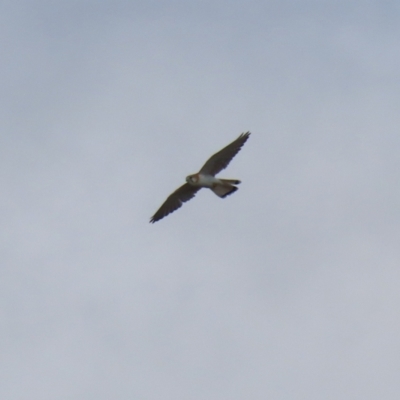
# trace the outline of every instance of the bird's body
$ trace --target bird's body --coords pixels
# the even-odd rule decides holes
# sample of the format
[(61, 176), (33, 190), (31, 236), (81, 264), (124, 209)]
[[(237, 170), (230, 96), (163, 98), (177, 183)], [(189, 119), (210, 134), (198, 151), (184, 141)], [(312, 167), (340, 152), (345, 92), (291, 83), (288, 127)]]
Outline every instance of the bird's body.
[(199, 172), (186, 177), (186, 183), (171, 194), (159, 209), (153, 216), (150, 221), (152, 223), (156, 222), (182, 206), (183, 202), (187, 201), (194, 197), (198, 190), (202, 188), (209, 188), (219, 197), (224, 198), (239, 189), (235, 186), (241, 182), (235, 179), (227, 179), (217, 178), (214, 176), (227, 166), (232, 159), (239, 151), (250, 135), (250, 131), (242, 134), (233, 142), (209, 158)]
[(230, 183), (237, 184), (241, 182), (237, 180), (224, 179), (220, 179), (215, 177), (214, 176), (205, 174), (197, 173), (198, 174), (194, 174), (187, 177), (187, 182), (191, 185), (196, 187), (200, 187), (209, 188), (211, 189), (217, 185), (222, 185), (228, 183)]
[(211, 175), (207, 175), (199, 173), (195, 173), (197, 174), (189, 175), (186, 179), (186, 181), (191, 185), (195, 187), (199, 187), (210, 188), (214, 185), (218, 183), (219, 183), (219, 179), (218, 179)]
[(189, 175), (186, 179), (188, 184), (196, 188), (208, 188), (212, 190), (218, 196), (223, 198), (237, 190), (236, 185), (240, 183), (240, 180), (228, 179), (220, 179), (211, 175), (198, 173), (197, 174)]

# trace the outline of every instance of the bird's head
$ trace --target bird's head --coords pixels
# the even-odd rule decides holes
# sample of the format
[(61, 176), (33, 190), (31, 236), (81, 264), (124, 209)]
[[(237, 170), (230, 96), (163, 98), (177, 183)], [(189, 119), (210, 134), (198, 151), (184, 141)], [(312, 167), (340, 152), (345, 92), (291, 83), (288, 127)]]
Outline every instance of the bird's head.
[(193, 185), (197, 183), (199, 178), (198, 178), (197, 174), (193, 174), (195, 175), (190, 175), (186, 177), (186, 182)]

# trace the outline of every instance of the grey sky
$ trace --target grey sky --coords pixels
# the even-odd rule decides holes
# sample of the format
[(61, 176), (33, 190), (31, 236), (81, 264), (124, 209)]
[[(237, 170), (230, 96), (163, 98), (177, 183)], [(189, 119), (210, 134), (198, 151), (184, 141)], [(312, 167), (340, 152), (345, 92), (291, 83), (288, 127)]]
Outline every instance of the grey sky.
[[(133, 1), (3, 1), (0, 7), (1, 84), (0, 107), (1, 260), (0, 297), (0, 398), (9, 400), (204, 399), (398, 400), (400, 393), (400, 187), (400, 100), (400, 4), (396, 1)], [(238, 192), (223, 200), (205, 189), (182, 208), (153, 226), (147, 222), (169, 193), (183, 183), (185, 176), (198, 170), (208, 157), (248, 129), (253, 135), (221, 176), (243, 180)]]

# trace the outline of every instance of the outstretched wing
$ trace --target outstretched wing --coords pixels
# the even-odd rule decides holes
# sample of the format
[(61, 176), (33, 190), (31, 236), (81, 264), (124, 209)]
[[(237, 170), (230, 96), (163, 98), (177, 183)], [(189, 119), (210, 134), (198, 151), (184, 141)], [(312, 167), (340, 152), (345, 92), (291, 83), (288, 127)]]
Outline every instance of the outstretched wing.
[(188, 201), (194, 197), (196, 193), (202, 187), (194, 187), (186, 183), (180, 187), (170, 195), (162, 205), (152, 217), (151, 216), (150, 222), (152, 223), (156, 222), (181, 207), (183, 203)]
[(211, 175), (213, 176), (217, 174), (222, 170), (226, 168), (235, 155), (236, 155), (247, 140), (250, 136), (250, 132), (246, 132), (241, 134), (237, 139), (221, 150), (209, 158), (198, 173)]

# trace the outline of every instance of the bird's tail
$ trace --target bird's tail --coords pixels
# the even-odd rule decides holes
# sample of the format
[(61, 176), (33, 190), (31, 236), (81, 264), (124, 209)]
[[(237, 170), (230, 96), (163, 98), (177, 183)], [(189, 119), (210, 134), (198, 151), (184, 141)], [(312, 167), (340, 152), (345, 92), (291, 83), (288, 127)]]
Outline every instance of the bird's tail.
[(216, 195), (222, 198), (224, 198), (238, 190), (238, 188), (233, 185), (238, 184), (241, 182), (239, 180), (229, 179), (220, 179), (222, 182), (222, 184), (215, 184), (211, 189)]
[(241, 181), (236, 179), (219, 179), (224, 183), (230, 184), (237, 185), (241, 183)]

